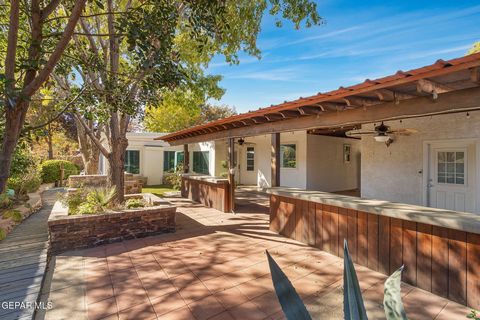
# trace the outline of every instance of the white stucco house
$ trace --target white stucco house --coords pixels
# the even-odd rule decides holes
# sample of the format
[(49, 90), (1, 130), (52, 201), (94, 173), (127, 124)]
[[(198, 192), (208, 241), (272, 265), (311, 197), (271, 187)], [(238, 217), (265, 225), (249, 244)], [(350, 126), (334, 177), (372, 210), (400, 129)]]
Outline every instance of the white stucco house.
[[(480, 182), (480, 111), (466, 113), (390, 121), (384, 123), (395, 129), (408, 128), (416, 132), (408, 136), (395, 136), (392, 145), (377, 142), (372, 136), (364, 136), (358, 139), (317, 134), (306, 131), (281, 132), (281, 186), (329, 192), (335, 192), (375, 199), (473, 212), (480, 212)], [(126, 171), (146, 177), (149, 185), (161, 184), (164, 172), (174, 169), (176, 165), (183, 162), (183, 146), (172, 146), (161, 140), (152, 140), (162, 135), (158, 133), (128, 133), (129, 144), (126, 157)], [(270, 135), (244, 137), (242, 145), (237, 142), (235, 147), (236, 171), (235, 180), (238, 185), (271, 187)], [(213, 176), (222, 176), (226, 175), (227, 139), (189, 144), (191, 172)], [(375, 124), (363, 125), (362, 130), (374, 129)]]

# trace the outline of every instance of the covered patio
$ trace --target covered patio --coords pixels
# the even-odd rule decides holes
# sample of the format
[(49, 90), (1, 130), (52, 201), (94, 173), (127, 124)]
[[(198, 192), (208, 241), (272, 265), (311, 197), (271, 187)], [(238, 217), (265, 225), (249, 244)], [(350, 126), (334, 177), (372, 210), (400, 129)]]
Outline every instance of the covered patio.
[[(305, 302), (312, 316), (318, 319), (343, 319), (342, 305), (343, 301), (342, 286), (343, 260), (338, 257), (276, 234), (269, 230), (268, 206), (264, 205), (268, 197), (253, 191), (239, 191), (237, 195), (239, 202), (239, 212), (235, 215), (227, 214), (181, 198), (168, 199), (178, 205), (177, 233), (132, 240), (85, 250), (71, 252), (53, 257), (49, 270), (55, 270), (46, 281), (42, 298), (53, 302), (53, 309), (44, 314), (38, 314), (36, 318), (55, 319), (63, 318), (68, 319), (229, 319), (285, 319), (274, 293), (264, 250), (269, 251), (286, 273)], [(402, 288), (404, 303), (410, 319), (464, 319), (471, 309), (409, 285), (404, 284)], [(358, 265), (356, 266), (370, 319), (385, 319), (382, 304), (384, 275)]]

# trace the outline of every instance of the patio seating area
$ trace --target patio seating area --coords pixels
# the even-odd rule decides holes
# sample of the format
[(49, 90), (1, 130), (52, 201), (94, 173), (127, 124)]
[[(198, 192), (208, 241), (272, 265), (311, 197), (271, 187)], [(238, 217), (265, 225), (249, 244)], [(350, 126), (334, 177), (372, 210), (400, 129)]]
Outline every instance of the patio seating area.
[[(52, 258), (50, 271), (45, 284), (42, 299), (52, 301), (54, 307), (45, 314), (38, 313), (36, 318), (57, 319), (195, 319), (285, 319), (274, 292), (265, 253), (267, 249), (285, 272), (305, 302), (314, 319), (343, 319), (343, 296), (342, 292), (343, 276), (343, 259), (276, 234), (269, 230), (268, 197), (261, 193), (240, 190), (237, 194), (237, 214), (226, 214), (181, 198), (167, 199), (177, 205), (177, 233), (132, 240), (64, 254)], [(470, 312), (469, 308), (408, 285), (402, 285), (403, 299), (409, 319), (463, 319)], [(382, 306), (384, 275), (360, 266), (356, 266), (370, 319), (385, 319)]]

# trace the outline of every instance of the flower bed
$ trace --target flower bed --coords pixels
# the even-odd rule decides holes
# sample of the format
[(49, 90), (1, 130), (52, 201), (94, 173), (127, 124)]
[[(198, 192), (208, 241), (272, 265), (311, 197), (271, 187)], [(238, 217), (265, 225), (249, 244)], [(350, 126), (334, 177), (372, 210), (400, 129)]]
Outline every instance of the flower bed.
[(152, 194), (146, 193), (140, 194), (127, 195), (125, 199), (141, 199), (151, 204), (151, 206), (126, 209), (114, 211), (108, 211), (100, 214), (78, 215), (68, 215), (68, 207), (64, 206), (61, 201), (57, 201), (53, 208), (48, 221), (50, 248), (51, 253), (56, 254), (70, 250), (92, 247), (104, 244), (163, 233), (175, 232), (175, 219), (176, 207), (170, 203)]

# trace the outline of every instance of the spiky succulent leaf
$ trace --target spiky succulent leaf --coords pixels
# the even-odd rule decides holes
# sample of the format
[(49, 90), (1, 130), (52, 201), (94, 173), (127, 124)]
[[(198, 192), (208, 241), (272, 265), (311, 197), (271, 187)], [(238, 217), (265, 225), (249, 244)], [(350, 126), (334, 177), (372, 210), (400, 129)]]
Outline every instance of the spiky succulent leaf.
[(368, 320), (362, 296), (355, 269), (350, 255), (348, 249), (347, 241), (344, 239), (344, 318), (347, 320)]
[(405, 312), (401, 297), (401, 276), (404, 266), (402, 266), (392, 274), (386, 281), (384, 285), (384, 301), (383, 301), (385, 313), (387, 320), (407, 320), (406, 312)]
[(272, 279), (276, 294), (281, 305), (283, 312), (288, 320), (312, 320), (303, 302), (290, 281), (269, 253), (266, 251), (268, 261)]

